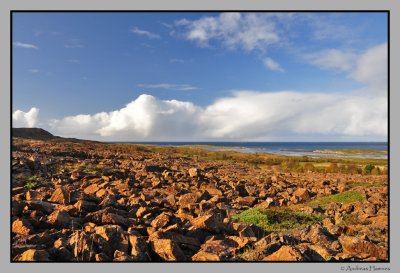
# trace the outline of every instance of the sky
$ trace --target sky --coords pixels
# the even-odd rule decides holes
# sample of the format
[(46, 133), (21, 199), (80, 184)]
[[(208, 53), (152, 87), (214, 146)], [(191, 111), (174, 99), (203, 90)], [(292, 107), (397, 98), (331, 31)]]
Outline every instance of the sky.
[(13, 127), (40, 127), (60, 136), (109, 141), (387, 141), (388, 117), (387, 57), (388, 53), (387, 14), (376, 12), (314, 12), (310, 13), (234, 12), (223, 13), (211, 12), (99, 12), (93, 13), (79, 12), (19, 12), (12, 15), (12, 99)]

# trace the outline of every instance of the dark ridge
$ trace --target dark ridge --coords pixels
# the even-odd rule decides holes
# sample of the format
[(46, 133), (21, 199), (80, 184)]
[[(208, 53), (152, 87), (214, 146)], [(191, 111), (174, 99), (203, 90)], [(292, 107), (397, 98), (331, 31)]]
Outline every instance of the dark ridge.
[(55, 136), (49, 132), (41, 128), (12, 128), (12, 137), (16, 137), (28, 139), (41, 140), (46, 140), (60, 142), (88, 142), (101, 143), (97, 141), (85, 140), (84, 140), (73, 138), (65, 138), (57, 136)]
[(13, 128), (12, 131), (12, 136), (15, 137), (26, 138), (31, 139), (44, 140), (48, 140), (53, 139), (56, 137), (44, 129), (38, 128)]

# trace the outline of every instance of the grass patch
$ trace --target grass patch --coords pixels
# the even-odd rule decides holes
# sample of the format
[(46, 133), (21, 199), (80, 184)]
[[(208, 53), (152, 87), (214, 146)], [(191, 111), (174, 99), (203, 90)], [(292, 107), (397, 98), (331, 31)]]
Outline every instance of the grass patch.
[(253, 224), (262, 228), (267, 232), (278, 232), (282, 230), (287, 230), (295, 228), (304, 225), (308, 225), (322, 220), (322, 217), (317, 215), (312, 215), (297, 211), (292, 210), (288, 208), (281, 208), (277, 209), (250, 209), (243, 212), (234, 216), (233, 219), (237, 221), (241, 221), (249, 224)]
[(38, 178), (35, 176), (31, 176), (33, 177), (30, 177), (25, 180), (25, 185), (23, 186), (29, 190), (33, 190), (43, 185), (39, 180), (38, 182)]
[(386, 184), (381, 182), (374, 182), (370, 183), (366, 182), (353, 182), (355, 183), (350, 183), (348, 184), (349, 188), (353, 188), (358, 187), (367, 188), (378, 187), (382, 187), (386, 186)]
[(334, 195), (321, 197), (313, 200), (306, 204), (310, 206), (318, 205), (323, 208), (324, 208), (331, 203), (340, 203), (345, 204), (359, 201), (363, 201), (366, 199), (364, 194), (361, 193), (357, 191), (346, 191), (348, 192), (339, 193)]

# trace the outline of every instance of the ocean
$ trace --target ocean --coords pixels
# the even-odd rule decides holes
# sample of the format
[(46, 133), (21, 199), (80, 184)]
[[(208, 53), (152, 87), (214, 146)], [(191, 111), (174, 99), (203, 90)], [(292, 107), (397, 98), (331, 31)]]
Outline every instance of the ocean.
[(371, 158), (387, 158), (387, 154), (378, 154), (364, 153), (361, 151), (356, 154), (346, 154), (346, 152), (340, 153), (341, 154), (332, 153), (332, 150), (353, 150), (384, 151), (388, 151), (388, 142), (125, 142), (123, 143), (143, 144), (147, 144), (165, 146), (201, 145), (207, 145), (203, 148), (208, 150), (229, 151), (234, 151), (248, 153), (268, 153), (292, 156), (309, 156), (313, 157), (334, 156), (350, 157)]

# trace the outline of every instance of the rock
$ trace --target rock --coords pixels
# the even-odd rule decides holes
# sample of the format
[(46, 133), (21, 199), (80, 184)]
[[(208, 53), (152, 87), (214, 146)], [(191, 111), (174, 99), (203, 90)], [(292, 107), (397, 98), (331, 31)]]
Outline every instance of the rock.
[(52, 195), (48, 201), (53, 203), (64, 204), (64, 205), (69, 204), (70, 200), (69, 196), (69, 192), (67, 192), (64, 188), (60, 187), (54, 191)]
[(339, 241), (343, 248), (343, 252), (353, 256), (361, 259), (374, 258), (378, 260), (388, 260), (388, 250), (375, 244), (352, 236), (341, 235), (339, 238)]
[(53, 250), (51, 254), (52, 254), (53, 257), (54, 255), (55, 261), (65, 262), (66, 261), (72, 261), (74, 257), (74, 255), (65, 247), (61, 247), (56, 249), (57, 248), (51, 249)]
[(48, 216), (48, 218), (47, 222), (50, 224), (55, 226), (59, 228), (66, 228), (71, 226), (71, 218), (68, 213), (58, 210), (56, 210)]
[[(197, 261), (208, 259), (212, 261), (216, 260), (221, 261), (227, 260), (234, 255), (238, 247), (238, 243), (233, 240), (228, 238), (224, 238), (220, 240), (216, 239), (214, 236), (211, 238), (202, 245), (200, 250), (192, 257), (192, 260), (199, 260)], [(218, 259), (215, 257), (218, 256)]]
[(102, 224), (105, 225), (110, 224), (114, 225), (118, 225), (126, 227), (129, 227), (131, 222), (127, 219), (117, 214), (113, 213), (106, 213), (102, 215)]
[(31, 249), (27, 250), (23, 253), (15, 257), (14, 261), (50, 261), (49, 259), (49, 255), (47, 251), (43, 250), (42, 250)]
[(33, 210), (38, 210), (43, 212), (47, 214), (49, 214), (53, 212), (55, 208), (55, 205), (47, 202), (41, 201), (27, 201), (26, 204)]
[(28, 235), (32, 233), (33, 233), (33, 228), (27, 219), (16, 219), (12, 224), (12, 232), (17, 234), (24, 235)]
[(306, 189), (302, 188), (298, 188), (293, 194), (294, 197), (297, 197), (299, 202), (302, 202), (309, 201), (311, 197), (310, 196), (310, 192)]
[(324, 227), (317, 225), (316, 226), (312, 226), (310, 230), (305, 237), (309, 241), (314, 244), (316, 244), (329, 248), (333, 241), (337, 240), (336, 239), (332, 234), (330, 234), (328, 230)]
[(188, 171), (190, 177), (196, 177), (200, 175), (200, 173), (198, 169), (196, 168), (190, 168)]
[(146, 241), (142, 238), (138, 236), (133, 235), (129, 235), (129, 242), (131, 246), (131, 255), (135, 261), (150, 261), (151, 259), (150, 255)]
[(196, 253), (196, 254), (192, 256), (191, 260), (194, 261), (221, 261), (219, 255), (211, 253), (202, 250)]
[(263, 261), (304, 261), (304, 259), (301, 254), (298, 250), (291, 246), (285, 245), (286, 246), (282, 246), (279, 250), (264, 258)]
[(251, 207), (255, 204), (256, 200), (256, 198), (251, 196), (246, 196), (248, 197), (239, 197), (234, 201), (237, 203), (242, 206), (246, 206)]
[(94, 184), (91, 185), (87, 187), (83, 190), (84, 193), (89, 195), (94, 194), (100, 189), (99, 186), (100, 185)]
[(311, 244), (309, 247), (316, 252), (325, 260), (329, 260), (334, 256), (336, 255), (336, 252), (328, 248), (322, 246), (316, 245)]
[(234, 190), (238, 192), (240, 197), (245, 197), (249, 195), (247, 191), (245, 186), (240, 184), (241, 185), (236, 185), (234, 188)]
[(152, 249), (162, 260), (167, 261), (184, 261), (187, 259), (186, 258), (183, 252), (179, 246), (172, 240), (168, 239), (155, 239), (155, 240), (151, 242), (151, 245)]
[(126, 253), (119, 250), (116, 250), (114, 253), (114, 257), (113, 261), (124, 261), (122, 262), (130, 261), (134, 261), (133, 257), (130, 257), (132, 256), (126, 254)]
[(99, 253), (95, 255), (95, 261), (103, 262), (106, 261), (111, 261), (111, 258), (103, 253)]
[(168, 225), (168, 224), (171, 220), (171, 215), (164, 212), (159, 215), (151, 222), (151, 226), (155, 228), (155, 229), (159, 229), (164, 227)]
[(79, 201), (74, 204), (74, 205), (80, 213), (81, 212), (93, 212), (98, 210), (99, 208), (99, 206), (95, 203), (89, 201), (83, 200), (79, 200)]
[(107, 241), (112, 249), (115, 250), (117, 249), (122, 251), (127, 252), (129, 247), (128, 236), (119, 225), (105, 225), (103, 226), (99, 226), (95, 227), (95, 233), (98, 234)]
[(179, 233), (179, 229), (175, 229), (177, 230), (168, 230), (166, 231), (162, 230), (154, 232), (149, 236), (149, 241), (152, 241), (156, 239), (171, 239), (181, 247), (187, 249), (189, 249), (193, 251), (197, 251), (200, 247), (200, 243), (198, 238), (189, 236), (187, 233), (187, 236), (186, 236)]
[(44, 192), (39, 192), (31, 190), (30, 189), (27, 193), (26, 191), (25, 197), (27, 201), (43, 201), (45, 198), (46, 193)]
[(151, 210), (147, 207), (142, 207), (144, 206), (140, 207), (139, 208), (136, 212), (136, 217), (140, 218), (147, 214), (151, 212)]
[(201, 216), (196, 218), (191, 221), (191, 223), (194, 227), (211, 231), (212, 232), (218, 233), (225, 229), (225, 225), (223, 222), (224, 216), (220, 213), (213, 213), (213, 214)]

